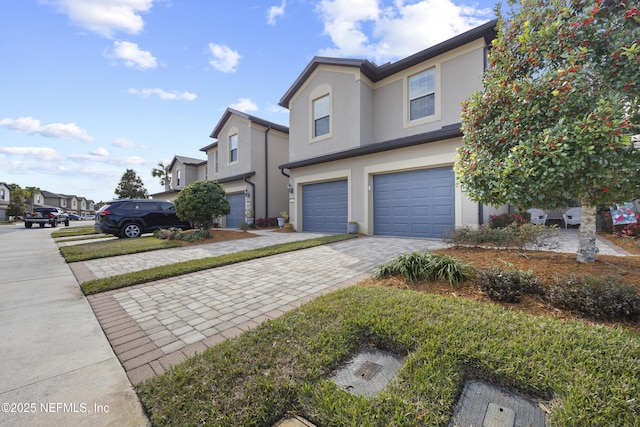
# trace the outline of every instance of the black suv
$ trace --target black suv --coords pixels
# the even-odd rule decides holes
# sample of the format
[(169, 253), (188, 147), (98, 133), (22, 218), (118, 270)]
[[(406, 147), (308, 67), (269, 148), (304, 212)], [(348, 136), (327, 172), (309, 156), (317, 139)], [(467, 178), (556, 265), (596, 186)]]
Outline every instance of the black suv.
[(139, 237), (143, 233), (148, 233), (159, 229), (175, 227), (175, 228), (188, 229), (192, 228), (190, 223), (179, 219), (176, 214), (176, 208), (172, 202), (148, 199), (123, 199), (110, 202), (98, 210), (95, 216), (94, 229), (99, 233), (112, 234), (118, 237), (131, 238)]

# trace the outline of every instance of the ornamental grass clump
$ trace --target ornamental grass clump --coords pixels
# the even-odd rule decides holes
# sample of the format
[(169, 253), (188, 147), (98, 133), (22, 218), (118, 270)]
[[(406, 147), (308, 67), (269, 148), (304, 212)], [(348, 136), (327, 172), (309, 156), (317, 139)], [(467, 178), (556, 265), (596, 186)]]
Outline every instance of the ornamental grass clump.
[(625, 285), (619, 282), (619, 279), (612, 277), (596, 277), (585, 275), (579, 278), (571, 274), (567, 282), (556, 280), (550, 288), (547, 300), (556, 307), (576, 311), (596, 319), (634, 319), (640, 317), (640, 295), (634, 285)]
[(526, 272), (521, 270), (513, 269), (505, 271), (494, 265), (492, 268), (480, 271), (477, 276), (476, 282), (483, 294), (495, 301), (517, 303), (521, 301), (524, 295), (544, 295), (544, 291), (540, 279), (533, 277), (533, 272), (530, 270)]
[(443, 280), (447, 281), (452, 285), (456, 284), (462, 281), (469, 280), (474, 277), (475, 271), (473, 267), (454, 258), (428, 252), (412, 252), (398, 255), (385, 264), (377, 267), (373, 273), (373, 278), (377, 280), (391, 276), (401, 276), (412, 282), (436, 280)]

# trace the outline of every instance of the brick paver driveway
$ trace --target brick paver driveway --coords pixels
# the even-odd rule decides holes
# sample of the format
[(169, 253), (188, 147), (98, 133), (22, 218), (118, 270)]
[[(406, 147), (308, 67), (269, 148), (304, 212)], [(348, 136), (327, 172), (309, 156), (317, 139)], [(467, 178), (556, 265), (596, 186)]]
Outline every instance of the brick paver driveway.
[[(258, 325), (264, 320), (276, 317), (320, 295), (355, 283), (367, 277), (375, 265), (385, 262), (395, 255), (403, 252), (444, 247), (440, 240), (362, 237), (356, 239), (245, 262), (95, 295), (88, 298), (100, 323), (133, 384), (160, 373), (197, 352)], [(132, 255), (130, 261), (139, 269), (146, 266), (142, 259), (154, 260), (161, 258), (167, 263), (167, 250), (162, 250), (162, 257), (152, 253)], [(86, 269), (100, 274), (106, 270), (100, 264), (107, 265), (112, 258), (91, 262)], [(223, 242), (216, 248), (197, 248), (208, 256), (222, 249)], [(255, 244), (260, 238), (235, 241), (242, 245)], [(225, 244), (227, 252), (241, 250), (238, 245)], [(291, 233), (298, 238), (310, 238), (316, 235), (304, 233)], [(115, 257), (122, 258), (119, 274), (126, 268), (126, 257)]]

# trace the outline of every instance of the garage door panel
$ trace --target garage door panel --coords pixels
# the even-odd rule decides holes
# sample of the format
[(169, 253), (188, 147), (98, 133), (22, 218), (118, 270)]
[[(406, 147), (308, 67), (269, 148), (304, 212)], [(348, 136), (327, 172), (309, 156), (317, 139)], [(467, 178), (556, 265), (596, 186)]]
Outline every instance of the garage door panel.
[(241, 193), (237, 194), (228, 194), (226, 197), (230, 207), (230, 213), (226, 217), (226, 228), (239, 228), (244, 221), (245, 203), (245, 195)]
[(455, 223), (454, 186), (454, 177), (452, 168), (445, 168), (427, 169), (374, 176), (374, 234), (385, 235), (425, 237), (441, 237), (445, 230), (453, 227)]
[(302, 227), (304, 231), (328, 232), (333, 233), (345, 233), (348, 219), (348, 204), (347, 199), (348, 195), (347, 180), (335, 181), (304, 185), (302, 191), (303, 215)]

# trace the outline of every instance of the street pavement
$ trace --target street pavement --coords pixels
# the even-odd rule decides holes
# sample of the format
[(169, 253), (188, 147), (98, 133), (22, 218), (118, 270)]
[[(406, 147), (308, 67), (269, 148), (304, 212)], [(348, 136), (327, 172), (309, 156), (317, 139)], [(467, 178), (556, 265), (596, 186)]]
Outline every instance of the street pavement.
[[(364, 237), (185, 275), (112, 291), (85, 298), (79, 289), (78, 282), (185, 260), (205, 257), (318, 236), (311, 233), (275, 233), (271, 231), (257, 231), (259, 237), (95, 260), (67, 265), (59, 253), (48, 228), (27, 230), (18, 225), (0, 226), (0, 284), (3, 294), (0, 304), (0, 347), (3, 356), (0, 360), (0, 426), (57, 426), (143, 426), (148, 424), (132, 385), (163, 372), (190, 356), (280, 315), (318, 296), (355, 283), (369, 276), (373, 267), (402, 252), (444, 247), (440, 240), (379, 237)], [(558, 251), (575, 252), (577, 248), (577, 230), (562, 230), (558, 239)], [(612, 247), (598, 239), (600, 254), (624, 255), (619, 248)]]

